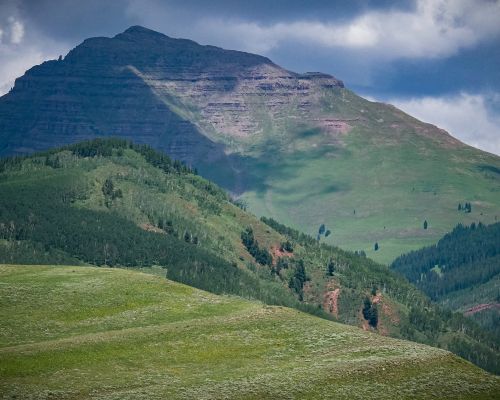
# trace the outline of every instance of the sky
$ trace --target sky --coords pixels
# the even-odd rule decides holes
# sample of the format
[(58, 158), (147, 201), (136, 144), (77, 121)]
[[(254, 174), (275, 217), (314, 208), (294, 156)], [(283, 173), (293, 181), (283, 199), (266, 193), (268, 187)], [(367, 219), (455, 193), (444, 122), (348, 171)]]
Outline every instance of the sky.
[(0, 0), (0, 95), (9, 91), (15, 79), (32, 66), (65, 54), (88, 37), (113, 36), (132, 25), (141, 25), (173, 37), (189, 38), (203, 44), (208, 44), (265, 55), (281, 66), (297, 72), (318, 71), (329, 73), (344, 81), (347, 87), (367, 98), (393, 104), (421, 120), (440, 126), (464, 142), (500, 156), (500, 0), (409, 0), (405, 1), (371, 0), (210, 0)]

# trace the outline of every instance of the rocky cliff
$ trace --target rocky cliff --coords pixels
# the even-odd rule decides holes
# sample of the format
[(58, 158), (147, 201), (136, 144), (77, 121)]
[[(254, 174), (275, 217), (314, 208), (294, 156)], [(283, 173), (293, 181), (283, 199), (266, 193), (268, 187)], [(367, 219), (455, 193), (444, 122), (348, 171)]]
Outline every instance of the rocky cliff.
[(97, 136), (120, 136), (149, 144), (189, 163), (205, 159), (211, 161), (223, 157), (221, 146), (212, 142), (220, 135), (235, 136), (252, 136), (262, 131), (261, 121), (252, 114), (258, 108), (266, 110), (270, 119), (280, 118), (292, 102), (301, 113), (300, 118), (308, 118), (318, 90), (344, 86), (341, 82), (328, 75), (316, 73), (302, 75), (290, 72), (274, 64), (267, 58), (243, 52), (225, 50), (212, 46), (202, 46), (189, 40), (175, 39), (135, 25), (112, 38), (101, 37), (88, 39), (71, 51), (64, 59), (46, 62), (29, 70), (17, 80), (12, 91), (0, 99), (0, 154), (26, 153)]

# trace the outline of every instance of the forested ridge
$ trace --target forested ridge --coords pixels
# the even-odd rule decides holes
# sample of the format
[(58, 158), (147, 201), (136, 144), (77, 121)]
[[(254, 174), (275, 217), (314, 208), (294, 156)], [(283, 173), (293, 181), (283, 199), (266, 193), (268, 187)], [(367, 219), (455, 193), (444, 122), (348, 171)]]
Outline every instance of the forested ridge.
[(484, 283), (500, 273), (500, 223), (485, 225), (479, 223), (468, 226), (459, 225), (451, 232), (446, 235), (436, 244), (398, 257), (392, 264), (392, 268), (401, 273), (426, 293), (434, 300), (439, 300), (442, 296), (454, 291)]
[(496, 337), (500, 337), (500, 223), (485, 225), (479, 223), (468, 226), (458, 225), (454, 230), (443, 237), (436, 245), (427, 247), (404, 255), (394, 261), (392, 268), (401, 273), (406, 277), (433, 300), (445, 308), (463, 313), (489, 331)]
[[(242, 209), (219, 187), (197, 175), (193, 169), (145, 146), (118, 139), (99, 139), (28, 156), (0, 160), (0, 263), (27, 264), (86, 264), (135, 268), (161, 266), (168, 278), (216, 293), (228, 293), (261, 300), (266, 303), (287, 306), (346, 323), (360, 326), (366, 323), (381, 333), (450, 349), (491, 371), (499, 372), (498, 340), (480, 329), (478, 325), (460, 315), (441, 310), (430, 303), (429, 299), (399, 275), (365, 257), (321, 243), (311, 237), (268, 218), (258, 219)], [(335, 312), (327, 300), (334, 289), (339, 291)], [(365, 310), (367, 299), (370, 303), (369, 312)]]

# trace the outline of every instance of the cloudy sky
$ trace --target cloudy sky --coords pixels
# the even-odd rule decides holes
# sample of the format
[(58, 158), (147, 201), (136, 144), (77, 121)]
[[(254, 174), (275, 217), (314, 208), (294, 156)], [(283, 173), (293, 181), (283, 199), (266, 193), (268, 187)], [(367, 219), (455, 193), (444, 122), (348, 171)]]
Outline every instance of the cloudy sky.
[(112, 36), (137, 23), (171, 36), (189, 38), (201, 43), (264, 54), (285, 68), (299, 72), (314, 71), (327, 72), (343, 80), (348, 87), (369, 98), (392, 103), (415, 116), (444, 128), (464, 142), (500, 155), (500, 0), (411, 0), (405, 1), (371, 0), (251, 0), (180, 0), (0, 0), (0, 95), (12, 88), (14, 79), (31, 66), (66, 53), (89, 36)]

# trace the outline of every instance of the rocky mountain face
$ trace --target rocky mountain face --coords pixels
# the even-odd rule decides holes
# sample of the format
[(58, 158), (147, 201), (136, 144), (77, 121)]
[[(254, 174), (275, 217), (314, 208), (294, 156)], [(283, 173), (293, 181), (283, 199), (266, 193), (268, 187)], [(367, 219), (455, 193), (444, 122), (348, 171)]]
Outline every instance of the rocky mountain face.
[[(136, 25), (112, 38), (101, 37), (88, 39), (71, 51), (64, 59), (48, 61), (27, 71), (25, 75), (17, 79), (13, 91), (0, 99), (0, 154), (27, 153), (98, 136), (120, 136), (142, 143), (146, 143), (190, 164), (208, 163), (228, 159), (222, 145), (216, 142), (220, 135), (230, 137), (245, 137), (257, 134), (263, 130), (261, 121), (253, 113), (258, 108), (264, 109), (271, 120), (282, 118), (292, 101), (300, 112), (299, 119), (310, 119), (320, 90), (343, 86), (342, 82), (326, 74), (316, 73), (297, 74), (283, 69), (264, 57), (242, 52), (225, 50), (212, 46), (202, 46), (189, 40), (175, 39)], [(317, 120), (318, 124), (333, 126), (329, 120)]]
[[(136, 25), (112, 38), (102, 37), (87, 39), (59, 60), (48, 61), (31, 69), (16, 81), (14, 88), (0, 99), (0, 155), (27, 153), (101, 136), (118, 136), (149, 145), (198, 168), (201, 173), (242, 198), (256, 214), (270, 216), (316, 236), (318, 226), (324, 223), (333, 230), (326, 241), (353, 250), (362, 250), (379, 261), (388, 262), (403, 252), (434, 242), (458, 223), (493, 222), (500, 213), (500, 158), (464, 145), (439, 128), (416, 120), (392, 106), (368, 101), (347, 90), (341, 81), (327, 74), (290, 72), (262, 56), (201, 45), (189, 40), (175, 39)], [(456, 204), (471, 201), (474, 210), (471, 214), (456, 213)], [(429, 222), (429, 229), (421, 229), (424, 218)]]

